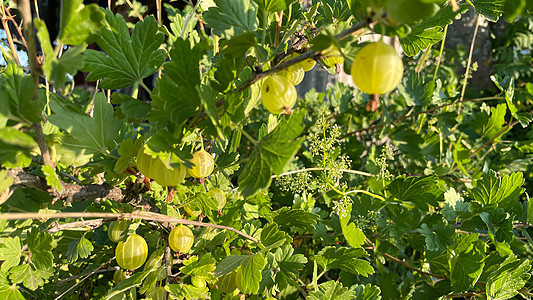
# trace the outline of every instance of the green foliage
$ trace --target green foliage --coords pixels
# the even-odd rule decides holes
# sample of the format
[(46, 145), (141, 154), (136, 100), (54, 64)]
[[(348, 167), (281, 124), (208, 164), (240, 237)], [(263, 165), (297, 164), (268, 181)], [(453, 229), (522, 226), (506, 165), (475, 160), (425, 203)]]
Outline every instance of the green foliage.
[[(52, 26), (37, 18), (34, 22), (44, 61), (39, 58), (42, 70), (16, 66), (10, 47), (1, 48), (6, 64), (0, 70), (0, 299), (153, 299), (162, 293), (170, 299), (441, 299), (453, 298), (504, 299), (531, 297), (533, 194), (533, 158), (531, 50), (533, 44), (531, 6), (524, 0), (477, 0), (452, 2), (439, 0), (405, 1), (409, 5), (422, 3), (432, 11), (395, 20), (403, 6), (392, 0), (328, 1), (249, 0), (205, 0), (181, 9), (167, 3), (152, 16), (141, 2), (114, 1), (113, 11), (77, 0), (64, 1), (56, 41), (51, 40)], [(397, 38), (403, 52), (404, 77), (396, 89), (384, 95), (366, 95), (347, 82), (307, 91), (301, 83), (296, 106), (273, 116), (259, 102), (263, 80), (303, 57), (315, 60), (314, 74), (348, 70), (371, 32)], [(477, 66), (471, 65), (470, 74), (458, 74), (456, 66), (467, 66), (469, 45), (449, 49), (445, 28), (460, 19), (469, 9), (498, 26), (486, 27), (492, 40), (490, 77), (494, 85), (478, 90), (469, 85)], [(193, 168), (192, 153), (202, 149), (213, 156), (214, 172), (204, 178), (187, 178), (175, 186), (164, 187), (146, 176), (136, 166), (139, 147), (168, 167)], [(119, 270), (114, 253), (116, 245), (109, 237), (111, 221), (126, 221), (125, 233), (141, 235), (147, 242), (149, 260), (135, 270)], [(167, 239), (175, 223), (184, 223), (194, 234), (193, 246), (184, 253), (171, 251)], [(323, 69), (324, 50), (331, 45), (337, 46), (345, 61), (343, 67)], [(87, 80), (98, 81), (96, 91), (71, 80), (81, 70), (88, 73)], [(220, 205), (210, 192), (216, 188), (224, 193), (225, 205)], [(94, 41), (99, 48), (86, 49)], [(33, 47), (29, 38), (23, 48)], [(476, 44), (476, 52), (486, 49)]]

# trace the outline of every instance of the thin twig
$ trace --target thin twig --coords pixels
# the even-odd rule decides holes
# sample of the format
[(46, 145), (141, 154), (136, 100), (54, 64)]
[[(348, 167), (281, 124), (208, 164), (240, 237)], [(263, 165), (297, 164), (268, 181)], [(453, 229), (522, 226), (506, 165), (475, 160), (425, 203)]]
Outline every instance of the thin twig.
[(404, 261), (401, 260), (387, 253), (384, 253), (383, 255), (388, 258), (398, 263), (407, 268), (417, 272), (423, 275), (425, 275), (437, 278), (446, 279), (447, 279), (447, 277), (443, 275), (426, 272), (421, 270), (417, 268), (412, 266)]
[(12, 220), (35, 219), (43, 219), (56, 218), (60, 219), (67, 218), (94, 218), (137, 219), (161, 222), (175, 223), (195, 226), (208, 227), (227, 230), (234, 232), (254, 242), (259, 243), (259, 240), (232, 227), (202, 222), (183, 219), (175, 217), (172, 217), (156, 213), (141, 211), (135, 211), (131, 213), (109, 213), (87, 212), (72, 212), (50, 213), (4, 213), (0, 214), (0, 220)]
[(67, 223), (59, 224), (57, 222), (52, 224), (52, 227), (45, 232), (49, 233), (53, 233), (64, 230), (89, 226), (93, 229), (98, 227), (102, 225), (104, 223), (104, 219), (94, 219), (92, 220), (80, 221)]
[[(478, 14), (476, 20), (476, 24), (470, 47), (469, 55), (465, 72), (461, 94), (460, 100), (461, 102), (464, 98), (466, 87), (468, 80), (471, 63), (472, 59), (475, 42), (475, 41), (479, 26), (481, 14)], [(461, 103), (458, 108), (458, 114), (460, 114), (461, 110)]]
[(457, 294), (453, 294), (445, 296), (446, 299), (461, 298), (470, 298), (478, 295), (482, 295), (486, 293), (486, 291), (475, 291), (473, 292), (469, 292)]
[[(109, 267), (105, 269), (99, 269), (92, 274), (97, 274), (109, 272), (118, 270), (121, 268), (118, 266), (112, 266), (114, 267)], [(61, 285), (74, 280), (75, 280), (82, 276), (80, 275), (75, 275), (61, 280), (57, 282), (57, 285)]]
[(6, 16), (6, 11), (9, 10), (4, 4), (2, 8), (3, 12), (3, 13), (1, 21), (5, 32), (7, 37), (8, 42), (12, 53), (12, 56), (18, 66), (20, 66), (20, 62), (18, 56), (9, 27), (7, 23), (8, 19)]

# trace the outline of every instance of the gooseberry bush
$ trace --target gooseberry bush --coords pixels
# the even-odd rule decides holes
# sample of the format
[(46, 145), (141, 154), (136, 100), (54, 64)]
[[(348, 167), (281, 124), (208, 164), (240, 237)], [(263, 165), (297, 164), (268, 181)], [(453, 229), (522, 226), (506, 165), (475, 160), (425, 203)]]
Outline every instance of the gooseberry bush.
[[(528, 195), (533, 191), (532, 69), (533, 23), (530, 0), (401, 0), (326, 0), (322, 1), (262, 0), (144, 1), (111, 1), (113, 10), (79, 0), (63, 1), (57, 37), (28, 0), (3, 1), (0, 73), (0, 299), (509, 299), (532, 298), (533, 204)], [(491, 74), (478, 74), (472, 56), (479, 45), (446, 46), (450, 26), (466, 15), (469, 9), (477, 22), (493, 24)], [(322, 74), (350, 73), (354, 84), (335, 82), (323, 90), (301, 88), (307, 77)], [(482, 89), (470, 86), (475, 76), (490, 78), (492, 83)], [(20, 62), (19, 53), (27, 54), (29, 65)], [(475, 38), (480, 26), (472, 26), (470, 34)]]

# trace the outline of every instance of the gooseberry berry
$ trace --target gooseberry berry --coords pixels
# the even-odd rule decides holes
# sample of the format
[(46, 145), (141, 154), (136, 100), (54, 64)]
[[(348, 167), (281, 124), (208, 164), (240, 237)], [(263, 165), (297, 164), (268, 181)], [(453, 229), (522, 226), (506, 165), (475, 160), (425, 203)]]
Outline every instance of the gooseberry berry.
[(337, 64), (341, 65), (344, 61), (344, 58), (336, 46), (332, 45), (329, 46), (329, 47), (322, 51), (323, 59), (324, 64), (329, 67), (333, 67)]
[(130, 221), (114, 221), (110, 223), (110, 224), (107, 231), (109, 239), (114, 242), (117, 243), (124, 240), (127, 236), (128, 230), (131, 223)]
[(203, 149), (195, 152), (191, 161), (194, 165), (192, 168), (188, 170), (189, 175), (195, 178), (204, 178), (208, 176), (213, 172), (214, 168), (214, 160), (208, 152)]
[(432, 16), (439, 10), (439, 5), (425, 1), (419, 0), (387, 0), (385, 4), (385, 9), (389, 17), (395, 21), (408, 24), (411, 24), (424, 19), (428, 18)]
[(283, 112), (291, 109), (295, 104), (297, 100), (297, 95), (296, 90), (293, 84), (283, 76), (275, 75), (271, 75), (264, 80), (261, 90), (261, 94), (262, 102), (265, 108), (270, 112), (274, 114), (279, 114)]
[(192, 246), (194, 242), (194, 236), (192, 230), (187, 227), (183, 225), (177, 225), (171, 232), (169, 236), (169, 246), (176, 252), (180, 251), (185, 252), (189, 250)]
[(217, 207), (219, 210), (223, 208), (224, 207), (226, 203), (226, 199), (225, 194), (221, 189), (217, 188), (212, 188), (208, 191), (207, 195), (213, 198), (217, 201)]
[(403, 64), (401, 59), (392, 46), (388, 45), (381, 41), (365, 45), (359, 52), (353, 62), (351, 69), (351, 74), (354, 84), (362, 91), (368, 94), (382, 94), (394, 90), (401, 80), (403, 73)]
[(299, 64), (295, 64), (297, 65), (292, 65), (290, 66), (286, 69), (279, 72), (278, 74), (286, 78), (294, 85), (298, 85), (303, 80), (305, 73), (304, 68)]
[(173, 186), (177, 185), (182, 182), (185, 177), (186, 173), (186, 169), (182, 164), (177, 168), (170, 167), (159, 158), (157, 157), (153, 157), (149, 154), (145, 153), (143, 145), (139, 150), (137, 154), (137, 167), (142, 174), (149, 178), (153, 179), (162, 186)]
[(115, 252), (116, 260), (118, 264), (121, 268), (129, 270), (133, 270), (138, 268), (143, 265), (147, 258), (148, 254), (148, 247), (146, 242), (143, 237), (137, 234), (133, 233), (127, 238), (125, 242), (119, 242), (116, 248)]
[(123, 280), (127, 279), (129, 276), (126, 275), (123, 269), (119, 269), (114, 272), (113, 279), (116, 284)]

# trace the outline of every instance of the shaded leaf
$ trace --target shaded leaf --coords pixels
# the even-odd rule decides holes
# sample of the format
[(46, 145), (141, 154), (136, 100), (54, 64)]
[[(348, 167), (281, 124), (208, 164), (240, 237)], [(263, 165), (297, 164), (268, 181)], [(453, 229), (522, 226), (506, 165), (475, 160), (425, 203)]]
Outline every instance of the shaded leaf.
[(374, 273), (374, 270), (368, 261), (359, 258), (367, 257), (369, 255), (361, 248), (350, 248), (342, 247), (336, 248), (332, 246), (328, 246), (321, 250), (315, 257), (316, 262), (325, 270), (334, 269), (339, 269), (357, 275), (361, 275), (365, 277)]
[(348, 300), (355, 299), (355, 292), (350, 290), (342, 285), (342, 283), (331, 280), (332, 281), (325, 282), (319, 285), (319, 290), (310, 292), (307, 299), (312, 300)]
[(64, 0), (61, 6), (60, 30), (58, 34), (58, 42), (61, 44), (73, 45), (90, 44), (97, 38), (100, 30), (104, 25), (105, 13), (95, 4), (83, 5), (83, 0)]

